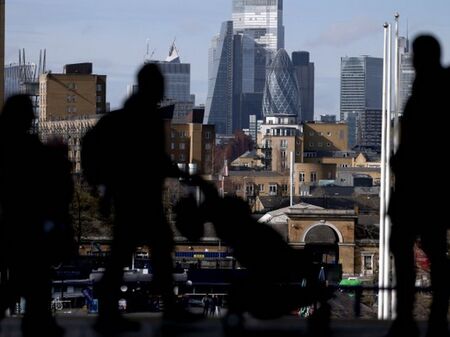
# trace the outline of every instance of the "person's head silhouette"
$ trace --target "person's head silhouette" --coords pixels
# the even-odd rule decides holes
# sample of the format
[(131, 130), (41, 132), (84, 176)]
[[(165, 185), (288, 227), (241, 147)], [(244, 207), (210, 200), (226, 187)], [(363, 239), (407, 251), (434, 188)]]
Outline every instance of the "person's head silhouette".
[(2, 128), (2, 131), (8, 133), (24, 133), (28, 132), (31, 128), (34, 118), (35, 118), (33, 108), (32, 102), (28, 95), (24, 95), (15, 95), (8, 98), (5, 103), (0, 117), (0, 128)]
[(154, 103), (159, 103), (163, 99), (164, 93), (164, 78), (159, 68), (156, 64), (152, 63), (146, 63), (140, 70), (137, 76), (138, 82), (138, 93), (145, 95), (146, 98), (151, 100)]
[(440, 64), (441, 54), (441, 50), (440, 45), (436, 38), (430, 35), (419, 35), (413, 42), (413, 62), (416, 73), (421, 74), (425, 74), (428, 72), (441, 68), (441, 62)]

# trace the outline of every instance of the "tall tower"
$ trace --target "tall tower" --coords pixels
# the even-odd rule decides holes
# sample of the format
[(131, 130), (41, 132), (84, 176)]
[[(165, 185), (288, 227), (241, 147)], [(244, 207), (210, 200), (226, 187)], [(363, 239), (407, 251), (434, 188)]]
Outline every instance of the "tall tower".
[(222, 24), (221, 32), (212, 39), (209, 51), (208, 78), (208, 92), (205, 109), (205, 115), (204, 120), (206, 124), (214, 124), (216, 127), (216, 133), (232, 135), (232, 117), (233, 75), (233, 25), (232, 21), (227, 21)]
[(299, 88), (299, 95), (301, 104), (301, 108), (299, 112), (298, 121), (314, 121), (314, 63), (310, 61), (310, 56), (309, 52), (305, 51), (296, 51), (292, 53), (292, 62), (294, 66)]
[(351, 149), (357, 143), (357, 139), (359, 118), (366, 110), (372, 110), (381, 111), (382, 99), (382, 86), (383, 64), (383, 59), (366, 56), (358, 57), (341, 57), (340, 117), (341, 121), (347, 121), (349, 128), (348, 134), (349, 138), (348, 142)]
[(412, 88), (415, 75), (415, 70), (413, 64), (413, 56), (409, 49), (409, 40), (404, 37), (399, 37), (399, 54), (400, 59), (399, 70), (399, 100), (398, 113), (402, 114), (406, 103), (408, 99), (412, 92)]
[(358, 57), (341, 57), (341, 76), (340, 81), (341, 85), (340, 92), (340, 119), (345, 121), (348, 113), (357, 113), (369, 109), (381, 110), (382, 96), (382, 87), (383, 59), (366, 56)]
[(0, 0), (0, 110), (3, 106), (4, 102), (4, 66), (5, 62), (4, 62), (5, 40), (5, 0)]
[(283, 0), (233, 0), (232, 18), (235, 33), (242, 33), (251, 36), (259, 44), (263, 46), (274, 54), (281, 48), (284, 48), (283, 4)]

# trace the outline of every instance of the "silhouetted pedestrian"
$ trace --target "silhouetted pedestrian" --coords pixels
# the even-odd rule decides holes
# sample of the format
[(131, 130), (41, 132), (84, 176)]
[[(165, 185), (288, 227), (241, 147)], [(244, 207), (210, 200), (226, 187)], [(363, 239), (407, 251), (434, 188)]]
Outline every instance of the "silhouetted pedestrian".
[(18, 95), (9, 98), (6, 102), (0, 117), (0, 204), (2, 212), (0, 226), (0, 255), (4, 270), (8, 269), (8, 279), (0, 286), (0, 319), (7, 309), (22, 296), (26, 302), (25, 315), (22, 322), (23, 336), (63, 336), (63, 329), (56, 324), (51, 311), (51, 293), (52, 265), (60, 263), (72, 253), (74, 246), (68, 209), (72, 198), (73, 186), (70, 163), (67, 158), (67, 153), (55, 146), (44, 146), (31, 131), (34, 115), (32, 103), (29, 97), (24, 95)]
[[(450, 78), (448, 69), (442, 67), (440, 61), (441, 54), (439, 42), (433, 36), (423, 35), (416, 38), (413, 43), (413, 61), (416, 73), (412, 94), (407, 103), (400, 124), (400, 142), (398, 150), (391, 160), (392, 169), (395, 175), (395, 186), (389, 206), (389, 214), (392, 220), (392, 232), (390, 243), (395, 260), (397, 307), (397, 315), (388, 334), (389, 337), (404, 336), (419, 336), (419, 331), (413, 317), (416, 274), (414, 256), (414, 244), (418, 238), (431, 263), (431, 280), (433, 298), (426, 337), (448, 337), (447, 313), (449, 302), (450, 270), (447, 255), (447, 231), (450, 222), (440, 216), (447, 206), (443, 198), (421, 198), (428, 194), (430, 185), (421, 183), (417, 176), (421, 155), (426, 153), (427, 158), (439, 158), (448, 146), (446, 126), (450, 113)], [(433, 131), (433, 140), (430, 144), (424, 122), (435, 115), (439, 115), (438, 125)], [(444, 167), (431, 164), (429, 168), (435, 178), (445, 180)], [(433, 184), (440, 184), (438, 180)]]
[(158, 108), (158, 103), (162, 100), (164, 92), (164, 79), (157, 65), (153, 64), (145, 64), (138, 73), (138, 92), (130, 97), (121, 110), (113, 111), (102, 117), (95, 127), (84, 137), (82, 147), (82, 167), (88, 181), (94, 185), (103, 185), (106, 194), (111, 197), (114, 207), (114, 219), (113, 240), (110, 259), (99, 288), (99, 317), (95, 328), (101, 332), (135, 330), (139, 328), (137, 322), (128, 321), (121, 316), (117, 308), (123, 276), (123, 269), (128, 263), (137, 245), (147, 245), (151, 246), (151, 259), (154, 284), (161, 294), (164, 305), (164, 318), (179, 318), (187, 315), (177, 303), (173, 288), (173, 263), (171, 255), (173, 248), (173, 235), (165, 217), (162, 201), (163, 184), (166, 177), (176, 177), (182, 174), (165, 153), (163, 116)]

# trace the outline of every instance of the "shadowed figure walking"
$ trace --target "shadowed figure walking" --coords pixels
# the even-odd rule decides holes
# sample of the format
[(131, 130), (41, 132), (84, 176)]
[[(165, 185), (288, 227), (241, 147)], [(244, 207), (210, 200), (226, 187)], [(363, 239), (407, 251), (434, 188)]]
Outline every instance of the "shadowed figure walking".
[(123, 268), (127, 266), (136, 247), (148, 244), (151, 248), (152, 273), (154, 285), (162, 295), (165, 318), (182, 318), (189, 315), (178, 306), (173, 290), (173, 263), (171, 255), (173, 248), (173, 233), (165, 218), (162, 201), (163, 184), (166, 177), (176, 177), (182, 174), (165, 153), (163, 116), (157, 105), (162, 100), (164, 91), (164, 79), (156, 64), (145, 64), (138, 74), (138, 92), (130, 97), (121, 110), (113, 111), (102, 117), (95, 127), (84, 137), (82, 147), (82, 165), (84, 175), (91, 184), (104, 186), (105, 194), (111, 197), (114, 208), (114, 235), (110, 259), (99, 287), (99, 317), (95, 327), (100, 332), (116, 332), (139, 329), (137, 322), (127, 320), (120, 315), (118, 305), (123, 276)]
[(67, 158), (67, 149), (58, 147), (42, 145), (37, 136), (30, 132), (34, 118), (32, 102), (27, 95), (17, 95), (9, 98), (6, 102), (0, 117), (0, 205), (1, 209), (0, 234), (0, 263), (3, 281), (0, 288), (0, 319), (4, 316), (6, 308), (11, 308), (22, 296), (26, 302), (25, 314), (22, 323), (23, 336), (63, 336), (63, 330), (55, 322), (50, 308), (51, 294), (52, 265), (60, 263), (74, 252), (73, 239), (69, 214), (69, 205), (72, 199), (73, 185), (70, 163)]
[[(318, 279), (318, 269), (314, 266), (310, 251), (293, 249), (275, 229), (252, 218), (250, 209), (245, 201), (239, 198), (226, 196), (221, 198), (214, 186), (198, 176), (193, 176), (189, 178), (191, 184), (199, 186), (205, 197), (203, 202), (195, 212), (192, 198), (188, 197), (177, 204), (174, 210), (176, 214), (176, 224), (182, 235), (189, 238), (189, 226), (196, 237), (200, 231), (196, 228), (207, 222), (211, 222), (218, 237), (233, 250), (233, 255), (246, 270), (245, 276), (240, 276), (232, 281), (228, 299), (228, 311), (224, 321), (225, 332), (231, 336), (235, 336), (243, 333), (244, 323), (244, 313), (248, 312), (256, 318), (265, 319), (272, 319), (289, 314), (300, 307), (320, 302), (320, 307), (309, 320), (311, 336), (317, 336), (324, 337), (329, 335), (329, 327), (330, 309), (327, 302), (331, 294)], [(216, 305), (211, 304), (210, 309)]]
[[(426, 151), (430, 158), (439, 158), (448, 145), (446, 130), (450, 107), (450, 71), (442, 67), (440, 61), (441, 54), (439, 42), (433, 36), (423, 35), (416, 38), (413, 43), (413, 62), (416, 73), (412, 94), (407, 103), (400, 121), (400, 142), (398, 150), (391, 160), (391, 164), (395, 177), (395, 184), (388, 212), (392, 220), (392, 231), (390, 243), (395, 260), (397, 307), (397, 315), (388, 334), (389, 337), (404, 336), (419, 336), (419, 331), (413, 317), (413, 311), (415, 296), (415, 284), (416, 274), (414, 256), (414, 244), (418, 238), (431, 264), (432, 303), (428, 326), (427, 337), (448, 337), (447, 313), (449, 302), (450, 274), (447, 252), (447, 231), (450, 222), (441, 216), (447, 205), (443, 198), (421, 198), (429, 192), (429, 186), (420, 183), (417, 177), (420, 155)], [(424, 123), (425, 118), (431, 118), (435, 114), (441, 116), (440, 125), (433, 132), (433, 142), (424, 149), (424, 137), (428, 137)], [(445, 167), (434, 165), (433, 177), (446, 179)]]

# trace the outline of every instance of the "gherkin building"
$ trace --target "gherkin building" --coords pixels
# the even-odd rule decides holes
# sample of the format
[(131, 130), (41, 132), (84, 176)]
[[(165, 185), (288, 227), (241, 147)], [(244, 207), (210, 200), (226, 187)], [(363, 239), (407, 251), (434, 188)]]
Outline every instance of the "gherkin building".
[(267, 72), (263, 100), (263, 115), (266, 117), (270, 116), (289, 115), (299, 115), (300, 103), (300, 99), (298, 93), (298, 84), (293, 65), (285, 49), (279, 49)]

